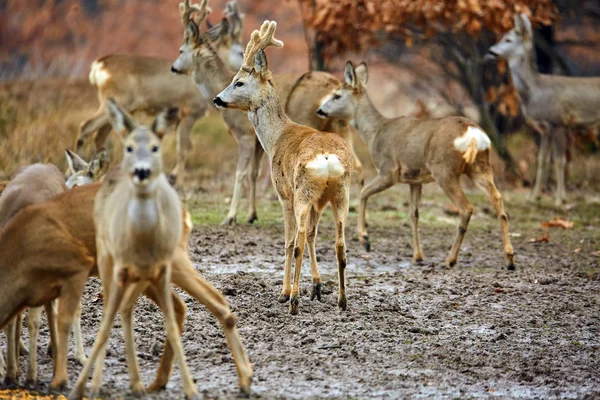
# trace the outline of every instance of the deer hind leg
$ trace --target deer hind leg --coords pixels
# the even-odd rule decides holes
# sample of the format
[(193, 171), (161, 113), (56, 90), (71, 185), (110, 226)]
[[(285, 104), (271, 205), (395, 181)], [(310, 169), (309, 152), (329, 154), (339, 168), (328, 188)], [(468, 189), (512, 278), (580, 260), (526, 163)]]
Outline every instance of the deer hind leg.
[(309, 253), (311, 267), (312, 285), (311, 302), (316, 297), (320, 302), (322, 299), (321, 293), (322, 285), (322, 280), (320, 276), (318, 268), (315, 244), (318, 228), (319, 221), (322, 211), (317, 210), (314, 206), (311, 209), (308, 219), (307, 242)]
[(447, 268), (451, 268), (456, 264), (461, 245), (465, 234), (473, 211), (473, 207), (466, 197), (462, 188), (460, 185), (459, 176), (444, 174), (439, 180), (437, 176), (436, 180), (442, 189), (458, 210), (459, 212), (460, 220), (454, 242), (448, 256), (443, 265)]
[(185, 394), (187, 399), (199, 399), (198, 393), (186, 360), (180, 338), (180, 334), (175, 317), (175, 313), (171, 293), (171, 265), (166, 265), (162, 275), (158, 282), (159, 290), (159, 304), (164, 314), (165, 325), (169, 342), (179, 367)]
[(6, 365), (2, 350), (0, 348), (0, 376), (4, 376)]
[(190, 136), (190, 133), (197, 118), (196, 115), (185, 115), (179, 120), (176, 132), (176, 148), (177, 160), (176, 165), (173, 169), (170, 174), (171, 181), (176, 183), (178, 187), (183, 185), (185, 178), (185, 162), (188, 154), (192, 147)]
[(72, 326), (72, 330), (75, 344), (75, 358), (80, 365), (85, 365), (87, 359), (85, 353), (82, 337), (81, 328), (81, 302), (78, 302)]
[(410, 196), (409, 209), (412, 232), (413, 246), (413, 263), (418, 263), (423, 261), (423, 253), (421, 248), (418, 228), (419, 212), (419, 206), (421, 197), (422, 189), (422, 184), (410, 184)]
[(368, 198), (373, 195), (389, 188), (394, 185), (394, 179), (392, 174), (384, 173), (380, 172), (375, 178), (366, 184), (361, 191), (360, 196), (360, 200), (357, 231), (360, 243), (364, 246), (366, 251), (370, 251), (370, 243), (367, 231), (366, 216), (366, 207)]
[(21, 323), (20, 315), (23, 313), (19, 312), (10, 322), (6, 324), (4, 330), (7, 340), (7, 359), (6, 372), (4, 380), (5, 384), (10, 387), (18, 384), (18, 372), (19, 368), (18, 351), (20, 336), (17, 336), (17, 325)]
[(124, 299), (121, 305), (120, 311), (122, 327), (124, 336), (126, 354), (129, 378), (130, 378), (130, 388), (135, 397), (145, 395), (145, 389), (140, 376), (138, 360), (136, 354), (133, 327), (133, 310), (138, 297), (148, 284), (146, 283), (135, 284), (136, 291), (133, 291), (130, 296)]
[(282, 205), (284, 217), (285, 241), (285, 252), (284, 275), (282, 290), (278, 300), (281, 303), (285, 303), (290, 299), (291, 289), (291, 271), (294, 249), (294, 238), (296, 234), (296, 221), (294, 213), (294, 209), (291, 201), (280, 199)]
[(187, 253), (181, 253), (176, 256), (173, 262), (173, 269), (171, 282), (179, 287), (197, 300), (207, 308), (217, 319), (222, 327), (229, 347), (234, 359), (239, 380), (240, 389), (245, 393), (250, 393), (250, 387), (252, 375), (252, 368), (236, 327), (235, 318), (231, 311), (228, 303), (221, 293), (208, 282), (198, 275), (194, 268), (189, 260)]
[(220, 225), (230, 225), (236, 222), (236, 218), (237, 210), (242, 193), (243, 187), (243, 183), (247, 176), (251, 164), (254, 151), (255, 136), (246, 135), (239, 139), (238, 144), (238, 162), (237, 162), (235, 178), (234, 189), (229, 211), (226, 217)]
[(44, 306), (46, 313), (50, 339), (49, 338), (48, 353), (53, 357), (53, 377), (56, 373), (56, 358), (58, 353), (58, 349), (57, 345), (58, 341), (58, 336), (55, 304), (56, 300), (46, 303)]
[(246, 220), (247, 223), (251, 224), (258, 219), (256, 209), (256, 188), (257, 180), (260, 169), (260, 164), (264, 151), (257, 137), (255, 144), (254, 152), (250, 167), (250, 172), (248, 177), (249, 185), (249, 205), (248, 216)]
[(345, 228), (349, 205), (349, 193), (346, 188), (344, 195), (332, 202), (332, 206), (334, 217), (336, 233), (335, 239), (336, 247), (336, 257), (338, 265), (338, 278), (339, 282), (338, 303), (339, 308), (345, 311), (347, 308), (346, 286), (345, 273), (347, 263), (346, 256)]
[(475, 174), (471, 174), (471, 178), (475, 183), (488, 197), (490, 202), (496, 211), (498, 218), (501, 230), (504, 251), (505, 259), (505, 264), (508, 270), (515, 270), (514, 257), (514, 251), (509, 236), (508, 218), (503, 205), (502, 196), (495, 186), (491, 169)]
[(29, 336), (28, 365), (26, 376), (26, 381), (28, 385), (34, 385), (37, 381), (37, 344), (41, 320), (42, 307), (33, 307), (28, 310), (27, 321)]
[(567, 144), (568, 139), (566, 128), (561, 127), (554, 130), (552, 140), (552, 150), (554, 162), (554, 167), (557, 184), (555, 195), (555, 202), (559, 207), (565, 200), (566, 196), (565, 175)]
[(535, 181), (534, 186), (530, 195), (530, 200), (539, 200), (543, 186), (544, 186), (545, 176), (544, 172), (548, 161), (550, 145), (550, 141), (549, 134), (540, 134), (540, 143), (537, 156), (536, 177)]
[[(168, 338), (165, 338), (165, 341), (162, 354), (154, 381), (148, 386), (147, 391), (152, 392), (157, 392), (164, 389), (166, 386), (170, 377), (173, 363), (173, 351), (169, 343)], [(185, 304), (182, 299), (173, 292), (172, 295), (176, 317), (180, 333), (183, 332), (186, 309)], [(159, 305), (159, 294), (154, 286), (149, 286), (144, 293), (156, 304)]]
[(299, 288), (300, 284), (303, 255), (306, 243), (307, 233), (307, 225), (309, 213), (312, 206), (307, 202), (296, 198), (294, 204), (294, 209), (297, 228), (295, 237), (294, 248), (294, 257), (295, 261), (294, 278), (290, 301), (290, 313), (296, 316), (299, 312)]
[(87, 137), (91, 135), (98, 130), (104, 127), (108, 126), (110, 132), (110, 125), (107, 113), (103, 103), (101, 106), (91, 118), (83, 122), (79, 127), (79, 133), (76, 142), (75, 149), (80, 149), (84, 144)]

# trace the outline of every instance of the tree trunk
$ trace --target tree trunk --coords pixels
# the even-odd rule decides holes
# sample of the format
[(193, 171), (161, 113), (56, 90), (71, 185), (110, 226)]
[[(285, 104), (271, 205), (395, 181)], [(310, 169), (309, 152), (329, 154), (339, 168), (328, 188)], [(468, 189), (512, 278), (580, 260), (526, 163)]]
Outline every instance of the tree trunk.
[(327, 69), (323, 52), (323, 48), (324, 48), (322, 40), (320, 38), (321, 35), (320, 32), (316, 32), (314, 42), (312, 49), (311, 66), (311, 70), (316, 71), (326, 71)]

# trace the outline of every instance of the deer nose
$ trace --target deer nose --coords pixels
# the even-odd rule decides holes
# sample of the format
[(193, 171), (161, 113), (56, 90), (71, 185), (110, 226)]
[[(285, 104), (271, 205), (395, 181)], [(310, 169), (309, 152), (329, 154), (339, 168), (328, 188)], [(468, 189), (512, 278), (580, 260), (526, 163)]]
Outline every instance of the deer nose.
[(175, 74), (179, 74), (182, 72), (176, 68), (173, 65), (171, 68), (171, 72)]
[(326, 117), (329, 115), (321, 109), (320, 107), (317, 111), (317, 114), (322, 117)]
[(143, 167), (139, 167), (134, 169), (134, 176), (137, 177), (140, 182), (141, 182), (149, 178), (151, 174), (151, 169), (149, 168)]
[(217, 108), (227, 108), (227, 104), (229, 104), (225, 102), (218, 96), (213, 99), (213, 102)]

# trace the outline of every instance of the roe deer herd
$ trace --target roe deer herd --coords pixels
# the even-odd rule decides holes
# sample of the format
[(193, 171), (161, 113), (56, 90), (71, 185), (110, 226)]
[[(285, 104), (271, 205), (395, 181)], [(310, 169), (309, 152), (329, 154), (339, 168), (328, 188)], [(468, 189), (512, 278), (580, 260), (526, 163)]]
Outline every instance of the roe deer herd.
[[(94, 132), (97, 155), (88, 163), (68, 149), (66, 155), (71, 175), (66, 178), (55, 166), (35, 164), (25, 168), (9, 182), (0, 182), (0, 272), (0, 325), (8, 339), (5, 381), (17, 383), (21, 314), (27, 308), (30, 334), (27, 382), (37, 380), (36, 350), (41, 308), (46, 309), (54, 367), (51, 389), (62, 390), (67, 384), (67, 345), (72, 326), (75, 331), (76, 357), (84, 366), (68, 399), (82, 399), (89, 375), (95, 363), (89, 398), (98, 397), (107, 345), (116, 313), (120, 312), (131, 392), (136, 395), (164, 389), (170, 377), (174, 359), (178, 363), (186, 399), (199, 398), (181, 343), (186, 306), (171, 286), (176, 285), (202, 304), (218, 319), (233, 357), (241, 392), (250, 393), (252, 367), (237, 331), (235, 318), (225, 298), (197, 273), (189, 257), (188, 244), (192, 228), (191, 218), (162, 168), (161, 139), (170, 128), (177, 127), (177, 164), (171, 175), (180, 185), (184, 178), (185, 155), (191, 144), (189, 137), (192, 126), (214, 103), (239, 147), (232, 202), (223, 224), (235, 223), (244, 181), (249, 185), (248, 223), (256, 221), (256, 181), (263, 152), (268, 156), (272, 182), (282, 207), (285, 236), (283, 285), (279, 299), (293, 315), (299, 314), (301, 273), (304, 250), (308, 247), (312, 280), (311, 300), (322, 300), (322, 281), (318, 268), (315, 244), (320, 217), (327, 204), (331, 204), (335, 226), (335, 253), (338, 270), (338, 308), (346, 311), (346, 228), (352, 175), (358, 175), (361, 188), (357, 230), (359, 240), (369, 252), (371, 245), (367, 231), (366, 207), (369, 197), (400, 182), (410, 185), (410, 215), (414, 263), (423, 261), (418, 229), (422, 185), (435, 181), (458, 209), (460, 218), (454, 242), (443, 266), (454, 267), (473, 209), (460, 184), (461, 175), (467, 176), (487, 195), (499, 218), (506, 268), (515, 269), (514, 253), (509, 236), (507, 215), (490, 166), (491, 143), (485, 132), (471, 120), (460, 117), (429, 119), (382, 117), (367, 95), (368, 67), (347, 62), (343, 82), (325, 72), (309, 72), (299, 76), (272, 76), (264, 50), (284, 44), (275, 38), (276, 22), (267, 20), (252, 34), (243, 54), (241, 48), (244, 17), (235, 1), (227, 3), (225, 20), (201, 33), (201, 26), (210, 12), (207, 0), (192, 5), (186, 0), (178, 6), (185, 35), (175, 62), (131, 55), (109, 55), (93, 62), (89, 82), (97, 88), (100, 107), (94, 116), (80, 125), (77, 148)], [(507, 58), (527, 118), (543, 132), (538, 169), (547, 158), (548, 144), (552, 140), (558, 178), (557, 200), (564, 200), (564, 155), (567, 130), (575, 126), (593, 127), (598, 121), (598, 80), (541, 76), (533, 69), (532, 29), (527, 17), (517, 16), (514, 29), (489, 50), (492, 56)], [(157, 304), (164, 314), (166, 340), (155, 379), (146, 389), (142, 383), (134, 344), (133, 308), (141, 293)], [(91, 275), (101, 278), (104, 302), (101, 323), (89, 358), (85, 358), (79, 326), (80, 303), (84, 286)], [(361, 164), (353, 150), (352, 136), (355, 128), (367, 145), (378, 175), (362, 188)], [(124, 146), (121, 164), (109, 170), (108, 152), (103, 148), (111, 128)], [(151, 127), (139, 124), (130, 113), (147, 111), (157, 115)], [(554, 108), (542, 107), (540, 99), (555, 96)], [(533, 195), (539, 196), (540, 170)], [(0, 351), (0, 373), (5, 361)]]

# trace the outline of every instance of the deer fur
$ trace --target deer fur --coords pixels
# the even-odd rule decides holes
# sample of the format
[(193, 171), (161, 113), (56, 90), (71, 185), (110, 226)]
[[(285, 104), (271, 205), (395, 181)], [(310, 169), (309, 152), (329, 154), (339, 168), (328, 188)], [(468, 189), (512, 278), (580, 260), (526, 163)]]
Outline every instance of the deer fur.
[(515, 25), (513, 29), (504, 35), (502, 39), (490, 48), (488, 54), (494, 58), (498, 57), (507, 60), (512, 80), (520, 99), (522, 112), (528, 124), (542, 136), (538, 154), (536, 180), (531, 195), (534, 200), (540, 197), (544, 177), (544, 167), (548, 160), (551, 147), (554, 160), (554, 168), (557, 184), (555, 199), (557, 204), (562, 204), (566, 198), (565, 171), (570, 132), (579, 129), (596, 129), (600, 124), (600, 77), (585, 78), (548, 75), (538, 73), (536, 67), (533, 31), (529, 18), (524, 14), (517, 14), (514, 19)]
[(406, 117), (386, 118), (375, 109), (366, 90), (368, 75), (366, 64), (361, 64), (356, 68), (348, 61), (345, 70), (346, 81), (319, 109), (319, 115), (351, 118), (368, 147), (377, 170), (377, 176), (365, 185), (361, 192), (358, 225), (359, 239), (369, 252), (370, 246), (366, 225), (366, 204), (369, 197), (399, 183), (410, 184), (410, 213), (413, 241), (413, 262), (423, 261), (418, 230), (418, 209), (423, 184), (435, 181), (459, 210), (460, 221), (454, 243), (444, 264), (448, 267), (454, 266), (473, 210), (460, 185), (460, 175), (467, 175), (483, 191), (487, 194), (498, 215), (504, 244), (505, 262), (508, 269), (514, 269), (514, 256), (508, 233), (508, 221), (500, 194), (494, 185), (492, 169), (489, 160), (491, 142), (483, 130), (470, 120), (460, 117), (448, 117), (436, 119), (422, 119)]
[[(346, 248), (344, 232), (349, 202), (349, 189), (354, 161), (352, 152), (346, 142), (337, 134), (320, 132), (312, 128), (296, 124), (287, 116), (271, 77), (264, 49), (269, 46), (281, 47), (283, 43), (273, 37), (276, 27), (276, 22), (265, 21), (259, 31), (254, 31), (245, 51), (244, 63), (232, 80), (231, 84), (215, 97), (214, 102), (217, 107), (245, 111), (270, 161), (272, 182), (277, 192), (284, 212), (285, 234), (285, 261), (283, 286), (279, 301), (284, 302), (290, 300), (290, 314), (299, 314), (299, 286), (304, 248), (308, 241), (313, 288), (311, 299), (321, 299), (321, 281), (316, 260), (315, 244), (318, 222), (324, 207), (331, 202), (336, 228), (336, 252), (339, 280), (338, 305), (343, 311), (348, 307), (345, 286)], [(291, 287), (291, 258), (295, 258), (294, 283)]]
[[(182, 208), (176, 192), (169, 184), (162, 170), (159, 139), (152, 129), (139, 125), (110, 98), (107, 104), (113, 128), (118, 132), (129, 132), (124, 144), (124, 155), (120, 169), (106, 180), (96, 195), (94, 214), (98, 268), (103, 285), (105, 303), (102, 321), (92, 352), (73, 389), (69, 395), (69, 399), (78, 399), (82, 397), (92, 364), (97, 363), (92, 383), (92, 397), (97, 396), (102, 377), (102, 368), (108, 337), (115, 314), (119, 309), (123, 326), (131, 389), (137, 395), (145, 391), (141, 381), (133, 342), (132, 313), (136, 299), (144, 291), (151, 294), (165, 314), (169, 353), (169, 368), (165, 375), (167, 380), (173, 355), (177, 358), (187, 398), (197, 398), (197, 392), (185, 360), (179, 336), (183, 320), (176, 322), (176, 313), (171, 295), (170, 282), (177, 284), (208, 306), (221, 322), (234, 357), (239, 376), (241, 389), (249, 393), (252, 370), (235, 328), (235, 321), (221, 295), (206, 282), (195, 276), (187, 251), (187, 240), (191, 226), (191, 221)], [(159, 124), (160, 114), (154, 127)]]
[[(310, 72), (299, 77), (292, 75), (277, 76), (273, 80), (286, 113), (294, 122), (320, 130), (338, 133), (352, 146), (352, 134), (353, 130), (347, 120), (339, 119), (320, 119), (314, 114), (324, 97), (339, 85), (339, 81), (330, 74), (323, 72)], [(171, 68), (177, 73), (190, 75), (204, 98), (210, 101), (226, 86), (230, 83), (234, 74), (225, 69), (225, 64), (211, 45), (222, 33), (230, 31), (228, 19), (224, 19), (201, 36), (197, 20), (190, 19), (185, 26), (186, 30), (184, 42), (180, 48), (180, 55)], [(247, 222), (251, 223), (257, 219), (256, 208), (256, 181), (263, 152), (252, 125), (244, 115), (224, 108), (221, 112), (226, 127), (238, 144), (238, 156), (233, 195), (228, 213), (223, 222), (224, 225), (235, 223), (244, 180), (248, 179), (249, 187), (249, 206)], [(179, 6), (184, 10), (193, 7), (186, 1)], [(355, 169), (361, 170), (361, 164), (355, 154)]]

